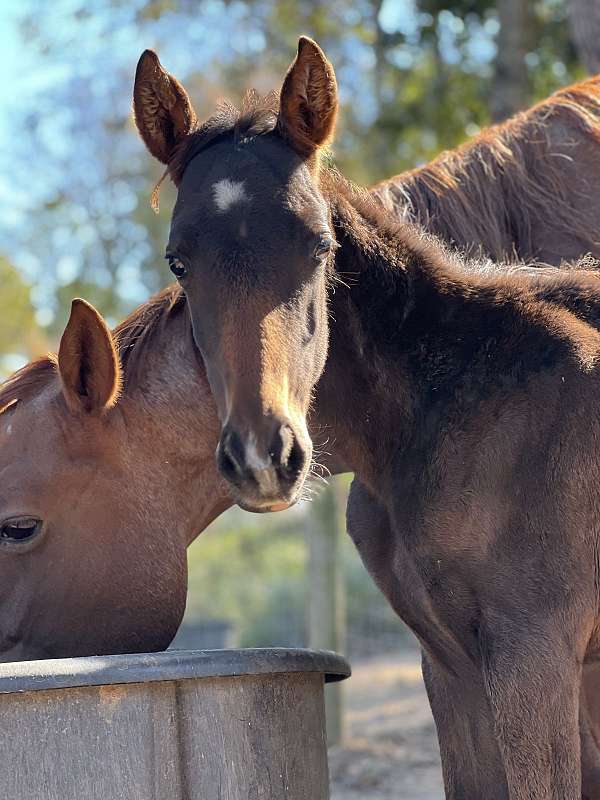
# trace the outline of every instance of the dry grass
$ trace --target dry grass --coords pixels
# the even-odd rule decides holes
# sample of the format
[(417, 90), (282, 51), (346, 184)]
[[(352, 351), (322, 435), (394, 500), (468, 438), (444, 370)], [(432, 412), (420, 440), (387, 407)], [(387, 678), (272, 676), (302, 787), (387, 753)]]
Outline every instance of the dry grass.
[(358, 663), (354, 667), (353, 677), (345, 684), (346, 728), (344, 744), (330, 750), (331, 800), (440, 800), (444, 797), (436, 734), (421, 675), (419, 653), (415, 650), (408, 650), (395, 657), (388, 656)]

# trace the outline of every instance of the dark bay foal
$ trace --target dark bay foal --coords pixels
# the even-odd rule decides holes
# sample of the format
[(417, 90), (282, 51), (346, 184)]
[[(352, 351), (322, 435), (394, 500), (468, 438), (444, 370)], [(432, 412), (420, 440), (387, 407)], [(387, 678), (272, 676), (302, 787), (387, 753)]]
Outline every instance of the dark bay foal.
[[(240, 116), (228, 108), (189, 136), (180, 85), (167, 80), (164, 87), (173, 123), (161, 128), (155, 144), (180, 186), (167, 255), (190, 300), (195, 339), (203, 355), (222, 425), (219, 465), (240, 504), (260, 511), (290, 504), (299, 494), (312, 456), (306, 421), (313, 391), (319, 380), (315, 417), (332, 431), (337, 451), (384, 511), (392, 530), (370, 566), (395, 579), (387, 594), (424, 644), (424, 672), (439, 733), (448, 796), (454, 798), (579, 798), (581, 791), (579, 700), (582, 664), (598, 655), (598, 376), (600, 293), (595, 275), (558, 274), (472, 273), (415, 229), (388, 221), (371, 202), (319, 165), (319, 149), (333, 133), (337, 102), (334, 72), (315, 43), (304, 39), (283, 85), (280, 108), (256, 106)], [(169, 138), (182, 125), (183, 144), (171, 158)]]

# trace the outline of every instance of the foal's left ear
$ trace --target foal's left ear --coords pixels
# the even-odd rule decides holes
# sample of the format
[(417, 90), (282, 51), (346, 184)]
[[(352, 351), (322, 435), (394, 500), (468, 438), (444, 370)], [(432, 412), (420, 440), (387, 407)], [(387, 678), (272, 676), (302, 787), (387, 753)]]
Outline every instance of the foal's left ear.
[(121, 372), (120, 361), (114, 343), (113, 337), (104, 320), (95, 308), (82, 299), (75, 299), (72, 303), (71, 314), (60, 343), (58, 358), (58, 365), (64, 396), (70, 409), (75, 412), (83, 410), (92, 413), (101, 413), (111, 408), (117, 400), (121, 383)]
[(141, 136), (150, 152), (164, 164), (168, 163), (174, 148), (190, 131), (195, 126), (197, 118), (187, 93), (179, 81), (162, 67), (157, 55), (152, 50), (145, 50), (139, 60), (136, 70), (133, 101), (135, 122)]
[(289, 69), (284, 81), (281, 92), (278, 126), (280, 131), (298, 153), (303, 156), (309, 156), (333, 137), (338, 107), (337, 83), (333, 68), (319, 46), (307, 36), (299, 39), (297, 56)]

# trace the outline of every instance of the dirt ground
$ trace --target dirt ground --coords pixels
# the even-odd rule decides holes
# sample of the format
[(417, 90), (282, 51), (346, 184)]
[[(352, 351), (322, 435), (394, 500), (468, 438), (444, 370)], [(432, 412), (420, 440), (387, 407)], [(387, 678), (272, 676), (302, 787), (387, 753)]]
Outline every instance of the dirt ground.
[(443, 800), (444, 795), (436, 734), (421, 675), (419, 654), (415, 649), (393, 657), (379, 658), (354, 664), (352, 677), (344, 684), (345, 720), (345, 733), (342, 745), (330, 748), (331, 800)]

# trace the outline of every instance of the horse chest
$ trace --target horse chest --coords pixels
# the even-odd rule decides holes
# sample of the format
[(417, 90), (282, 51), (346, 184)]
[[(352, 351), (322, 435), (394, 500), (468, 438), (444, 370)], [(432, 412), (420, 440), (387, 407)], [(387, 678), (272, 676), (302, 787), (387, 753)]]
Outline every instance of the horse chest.
[[(396, 562), (396, 577), (399, 582), (409, 560), (411, 571), (417, 576), (426, 602), (421, 603), (422, 611), (428, 615), (433, 615), (450, 631), (461, 639), (465, 640), (465, 632), (470, 639), (473, 625), (478, 613), (478, 596), (476, 584), (477, 571), (475, 561), (480, 560), (463, 548), (457, 546), (456, 537), (450, 542), (445, 542), (436, 535), (422, 536), (418, 542), (414, 542), (411, 536), (406, 537), (396, 528), (394, 537), (407, 543), (402, 549), (404, 553), (404, 564)], [(407, 592), (407, 603), (413, 603), (414, 594)]]
[(462, 569), (459, 558), (431, 543), (421, 542), (417, 548), (413, 537), (407, 535), (394, 524), (386, 508), (361, 484), (355, 481), (350, 494), (348, 506), (348, 530), (368, 571), (392, 607), (426, 646), (436, 653), (443, 662), (455, 663), (458, 651), (470, 654), (473, 648), (472, 619), (476, 613), (472, 591)]

